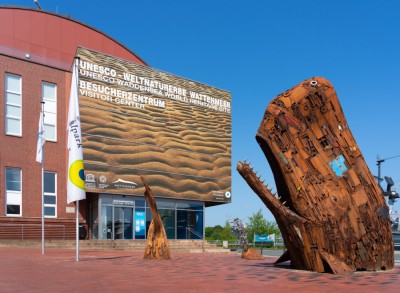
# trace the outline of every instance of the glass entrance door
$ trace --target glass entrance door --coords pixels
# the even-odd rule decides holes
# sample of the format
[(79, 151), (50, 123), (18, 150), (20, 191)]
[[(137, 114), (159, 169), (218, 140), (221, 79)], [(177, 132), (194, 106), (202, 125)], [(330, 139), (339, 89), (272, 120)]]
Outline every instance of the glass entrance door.
[(133, 209), (131, 208), (123, 208), (124, 214), (124, 239), (133, 239)]
[(112, 239), (113, 219), (112, 215), (113, 209), (112, 211), (112, 206), (102, 206), (101, 215), (101, 225), (102, 229), (101, 234), (101, 239)]
[(114, 239), (124, 239), (123, 228), (124, 223), (123, 214), (123, 209), (125, 208), (115, 207), (114, 208)]
[(121, 207), (114, 207), (114, 239), (133, 239), (133, 208)]

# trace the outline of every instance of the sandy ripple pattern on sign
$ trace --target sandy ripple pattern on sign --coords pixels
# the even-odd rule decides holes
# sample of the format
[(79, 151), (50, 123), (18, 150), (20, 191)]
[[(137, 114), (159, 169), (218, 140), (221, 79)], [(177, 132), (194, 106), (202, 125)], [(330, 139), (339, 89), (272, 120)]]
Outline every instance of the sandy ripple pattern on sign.
[[(174, 197), (207, 200), (231, 200), (219, 194), (219, 199), (212, 194), (216, 191), (230, 191), (231, 179), (231, 115), (189, 103), (137, 91), (133, 89), (82, 76), (81, 80), (142, 95), (164, 101), (165, 108), (145, 104), (144, 109), (96, 98), (80, 95), (80, 102), (84, 150), (85, 172), (107, 177), (107, 184), (122, 179), (137, 183), (134, 189), (122, 191), (124, 193), (143, 194), (144, 188), (140, 183), (139, 176), (145, 175), (156, 194), (165, 197)], [(98, 64), (109, 64), (117, 73), (128, 72), (164, 82), (202, 93), (226, 101), (230, 100), (230, 94), (225, 91), (210, 87), (149, 68), (81, 48), (78, 52), (81, 60)], [(111, 193), (123, 193), (119, 190), (110, 185), (104, 188)], [(98, 185), (88, 191), (99, 191)]]

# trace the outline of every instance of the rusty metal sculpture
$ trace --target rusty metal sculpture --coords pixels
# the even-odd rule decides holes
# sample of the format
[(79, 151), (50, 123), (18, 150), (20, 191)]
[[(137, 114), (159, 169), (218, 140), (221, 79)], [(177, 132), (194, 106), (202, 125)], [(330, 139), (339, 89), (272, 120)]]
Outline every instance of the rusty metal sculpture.
[(278, 194), (278, 199), (263, 183), (246, 161), (238, 163), (238, 171), (273, 214), (282, 233), (287, 250), (276, 263), (291, 260), (291, 266), (297, 269), (338, 274), (347, 274), (357, 271), (375, 271), (392, 269), (394, 265), (394, 251), (387, 206), (381, 191), (368, 168), (348, 126), (340, 104), (334, 89), (329, 80), (319, 77), (309, 79), (278, 96), (269, 104), (257, 133), (256, 138), (272, 169)]
[(245, 225), (241, 219), (237, 218), (236, 218), (231, 221), (232, 228), (232, 232), (237, 240), (240, 247), (242, 247), (242, 251), (241, 258), (252, 260), (262, 260), (265, 258), (259, 252), (248, 248), (247, 238)]
[(143, 183), (145, 187), (145, 197), (150, 207), (150, 210), (153, 218), (148, 230), (146, 247), (144, 255), (144, 259), (171, 259), (170, 251), (167, 237), (163, 223), (159, 213), (157, 207), (154, 197), (150, 188), (144, 178), (145, 177), (140, 176), (140, 178)]
[(248, 245), (246, 232), (246, 228), (244, 223), (241, 219), (237, 218), (236, 218), (231, 221), (231, 230), (237, 240), (238, 243), (241, 248), (242, 246), (243, 251), (247, 251), (248, 249)]

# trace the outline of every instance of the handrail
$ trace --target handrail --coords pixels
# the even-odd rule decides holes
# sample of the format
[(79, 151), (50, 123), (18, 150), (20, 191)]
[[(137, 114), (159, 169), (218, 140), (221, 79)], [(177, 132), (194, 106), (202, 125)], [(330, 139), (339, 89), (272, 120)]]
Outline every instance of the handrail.
[(186, 227), (186, 237), (187, 239), (191, 239), (190, 236), (191, 234), (189, 233), (191, 233), (198, 237), (199, 239), (203, 239), (203, 235), (202, 235), (195, 230), (190, 227)]
[[(24, 240), (24, 229), (31, 227), (37, 227), (41, 228), (43, 226), (40, 224), (30, 224), (12, 223), (0, 223), (0, 227), (3, 226), (13, 226), (20, 227), (21, 229), (20, 233), (21, 237), (21, 240)], [(65, 240), (65, 225), (61, 224), (45, 224), (44, 226), (45, 228), (62, 227), (62, 240)], [(0, 235), (1, 237), (1, 233), (0, 231)]]

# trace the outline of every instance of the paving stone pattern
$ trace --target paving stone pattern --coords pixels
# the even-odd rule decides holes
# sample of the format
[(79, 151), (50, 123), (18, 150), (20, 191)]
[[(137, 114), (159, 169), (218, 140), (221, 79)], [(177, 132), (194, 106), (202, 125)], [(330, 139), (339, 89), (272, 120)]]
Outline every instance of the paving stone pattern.
[(107, 250), (80, 250), (80, 262), (75, 261), (75, 249), (45, 249), (45, 255), (41, 255), (41, 249), (35, 248), (0, 248), (0, 292), (161, 292), (342, 292), (377, 292), (381, 291), (390, 292), (400, 292), (400, 270), (398, 265), (394, 270), (386, 272), (366, 272), (345, 276), (341, 276), (293, 270), (284, 265), (279, 267), (273, 266), (274, 258), (268, 257), (264, 260), (248, 260), (240, 258), (240, 254), (202, 253), (172, 253), (172, 260), (143, 260), (143, 252), (133, 251)]

